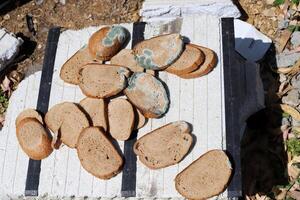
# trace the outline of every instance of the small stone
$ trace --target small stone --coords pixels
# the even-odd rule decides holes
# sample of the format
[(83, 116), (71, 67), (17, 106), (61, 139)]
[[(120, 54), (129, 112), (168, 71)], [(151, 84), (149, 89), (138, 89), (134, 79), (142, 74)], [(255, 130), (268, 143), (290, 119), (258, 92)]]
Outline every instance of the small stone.
[(40, 44), (36, 47), (39, 49), (43, 48), (42, 47), (42, 45)]
[(281, 124), (283, 127), (285, 125), (290, 126), (290, 122), (288, 118), (284, 117), (283, 119), (282, 117)]
[(292, 86), (295, 88), (300, 89), (300, 75), (296, 75), (292, 77), (291, 82)]
[(300, 44), (300, 31), (295, 31), (291, 36), (291, 40), (290, 40), (292, 44), (292, 45), (294, 48), (299, 46)]
[(298, 52), (294, 53), (286, 52), (282, 52), (284, 53), (280, 53), (276, 55), (276, 59), (277, 67), (280, 68), (285, 68), (295, 64), (295, 62), (299, 60), (300, 58), (300, 53)]
[(278, 23), (278, 29), (283, 30), (281, 29), (286, 29), (287, 28), (289, 24), (289, 20), (284, 19), (286, 20), (279, 20)]
[(4, 20), (9, 20), (10, 19), (10, 15), (9, 14), (5, 14), (7, 15), (4, 15)]
[(299, 105), (300, 103), (299, 94), (298, 90), (294, 89), (290, 91), (289, 91), (286, 97), (285, 95), (282, 99), (283, 104), (284, 103), (295, 107)]

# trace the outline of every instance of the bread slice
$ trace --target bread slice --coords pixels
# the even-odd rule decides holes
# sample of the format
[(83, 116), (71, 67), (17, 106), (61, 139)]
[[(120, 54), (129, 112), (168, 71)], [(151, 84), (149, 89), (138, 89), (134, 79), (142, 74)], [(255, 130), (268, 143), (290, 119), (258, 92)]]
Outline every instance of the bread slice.
[(141, 42), (134, 46), (133, 51), (137, 61), (140, 66), (146, 69), (159, 70), (164, 69), (173, 63), (181, 54), (184, 48), (184, 44), (180, 35), (175, 33), (171, 34), (162, 35), (148, 39)]
[(84, 94), (89, 97), (98, 98), (106, 98), (117, 94), (125, 88), (127, 83), (126, 79), (129, 75), (130, 71), (126, 68), (115, 65), (95, 64), (86, 64), (80, 71), (80, 81), (79, 86)]
[(101, 179), (109, 179), (114, 176), (120, 172), (123, 166), (123, 160), (111, 142), (102, 131), (100, 127), (90, 127), (83, 130), (80, 135), (78, 140), (77, 149), (77, 153), (82, 166), (86, 170), (93, 175)]
[(134, 112), (132, 105), (125, 99), (117, 98), (119, 99), (113, 99), (108, 105), (108, 111), (109, 127), (109, 131), (113, 138), (124, 141), (128, 139), (130, 136), (134, 127), (134, 123), (135, 119)]
[(193, 139), (190, 133), (191, 131), (188, 123), (184, 121), (177, 121), (168, 124), (153, 131), (145, 135), (137, 140), (134, 145), (134, 153), (138, 156), (140, 161), (144, 164), (151, 169), (158, 169), (173, 165), (180, 162), (188, 152), (192, 144)]
[(154, 70), (146, 70), (146, 73), (151, 74), (149, 75), (155, 76), (156, 75)]
[(134, 57), (133, 52), (131, 49), (122, 49), (120, 52), (110, 59), (110, 64), (114, 65), (125, 66), (131, 70), (133, 72), (143, 72), (144, 68), (140, 67), (137, 63), (135, 59), (135, 55)]
[(43, 123), (43, 119), (41, 115), (34, 109), (28, 109), (24, 110), (20, 113), (19, 114), (16, 119), (15, 123), (16, 127), (19, 123), (21, 121), (24, 119), (29, 118), (34, 118), (40, 122), (42, 125)]
[(124, 46), (126, 42), (129, 37), (129, 34), (126, 28), (125, 28), (121, 26), (118, 25), (114, 26), (107, 26), (102, 28), (93, 34), (92, 35), (89, 40), (88, 45), (89, 51), (93, 58), (98, 59), (96, 60), (106, 61), (108, 60), (118, 53), (123, 46)]
[(169, 99), (166, 90), (161, 82), (153, 76), (149, 74), (141, 72), (136, 72), (130, 77), (128, 83), (128, 87), (124, 91), (130, 102), (138, 108), (146, 118), (157, 118), (161, 116), (167, 112), (169, 105)]
[(49, 156), (52, 152), (53, 150), (51, 146), (51, 138), (48, 136), (47, 131), (41, 123), (40, 121), (35, 118), (25, 117), (27, 118), (23, 119), (17, 123), (16, 130), (16, 135), (19, 143), (24, 152), (32, 159), (36, 160), (40, 160), (45, 158)]
[(195, 70), (199, 67), (199, 65), (203, 63), (205, 59), (205, 55), (203, 54), (201, 50), (193, 46), (194, 45), (187, 44), (183, 52), (179, 58), (171, 65), (167, 68), (165, 70), (170, 73), (178, 75), (183, 74), (189, 73)]
[(89, 53), (87, 46), (85, 45), (79, 50), (70, 58), (64, 63), (60, 71), (60, 78), (66, 82), (72, 84), (79, 84), (79, 71), (82, 66), (88, 63), (94, 62), (92, 57)]
[(135, 121), (134, 130), (136, 130), (142, 128), (146, 123), (146, 119), (145, 117), (137, 108), (133, 107), (133, 108), (135, 115)]
[(48, 128), (54, 133), (60, 133), (60, 138), (62, 142), (71, 148), (75, 148), (80, 132), (85, 128), (89, 126), (89, 122), (86, 116), (85, 115), (79, 108), (76, 104), (69, 102), (64, 102), (54, 106), (46, 113), (45, 118), (45, 122)]
[(204, 63), (199, 66), (199, 68), (194, 71), (191, 72), (186, 74), (182, 74), (178, 75), (182, 78), (187, 79), (195, 78), (203, 76), (207, 74), (216, 66), (217, 62), (217, 57), (215, 53), (215, 52), (210, 49), (192, 44), (194, 47), (198, 47), (204, 54), (205, 55), (205, 59)]
[(107, 118), (107, 106), (104, 100), (103, 99), (99, 99), (86, 97), (82, 100), (81, 100), (79, 104), (83, 109), (89, 116), (92, 122), (92, 125), (101, 127), (105, 130), (103, 131), (107, 131), (107, 123), (108, 125)]
[(177, 191), (183, 196), (188, 199), (207, 199), (223, 192), (226, 188), (230, 179), (232, 172), (232, 167), (230, 162), (226, 154), (221, 150), (213, 150), (206, 153), (199, 158), (187, 167), (175, 177), (175, 186)]

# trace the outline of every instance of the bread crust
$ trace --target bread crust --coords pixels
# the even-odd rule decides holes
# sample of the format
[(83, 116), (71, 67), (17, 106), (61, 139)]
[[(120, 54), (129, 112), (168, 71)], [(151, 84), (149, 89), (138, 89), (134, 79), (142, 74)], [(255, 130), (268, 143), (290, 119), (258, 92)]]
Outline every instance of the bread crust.
[(15, 124), (17, 126), (19, 122), (26, 118), (33, 118), (37, 119), (42, 125), (44, 123), (43, 120), (42, 116), (34, 109), (30, 108), (25, 110), (24, 110), (20, 113), (19, 114), (16, 119)]
[[(175, 180), (175, 187), (178, 192), (184, 197), (188, 199), (207, 199), (220, 194), (224, 191), (229, 183), (232, 173), (232, 167), (230, 162), (225, 152), (222, 151), (223, 150), (218, 150), (214, 149), (215, 150), (211, 150), (202, 155), (183, 170), (178, 174), (176, 176), (174, 182)], [(228, 181), (222, 185), (219, 186), (219, 192), (218, 192), (214, 194), (208, 195), (204, 197), (199, 198), (201, 197), (196, 198), (185, 193), (182, 190), (179, 186), (179, 184), (181, 177), (186, 171), (190, 169), (190, 167), (200, 160), (205, 156), (206, 156), (211, 153), (216, 152), (222, 152), (220, 151), (224, 152), (222, 153), (227, 157), (228, 161), (228, 168), (229, 170), (227, 171), (228, 173), (223, 174), (223, 178), (225, 175), (225, 179), (229, 180)], [(225, 169), (223, 167), (222, 169), (223, 173)]]
[(193, 44), (191, 44), (191, 45), (200, 49), (205, 55), (205, 60), (203, 64), (199, 66), (199, 68), (194, 71), (190, 72), (190, 73), (178, 75), (178, 76), (182, 78), (187, 79), (197, 78), (205, 75), (209, 73), (217, 64), (217, 56), (214, 51), (205, 47), (200, 46)]
[[(198, 48), (190, 44), (187, 44), (185, 49), (179, 58), (171, 65), (167, 68), (164, 70), (166, 71), (173, 74), (177, 75), (181, 75), (189, 73), (199, 68), (200, 65), (204, 62), (205, 58), (205, 56), (203, 52)], [(192, 49), (199, 54), (197, 58), (192, 65), (188, 66), (183, 69), (178, 69), (175, 64), (180, 61), (181, 57), (186, 56), (187, 56), (188, 52), (188, 50)], [(187, 51), (187, 48), (190, 48), (190, 49), (188, 49)]]
[[(46, 130), (40, 122), (35, 118), (27, 118), (23, 119), (17, 124), (16, 129), (16, 135), (19, 143), (23, 151), (32, 159), (37, 160), (41, 160), (47, 157), (51, 154), (53, 150), (51, 146), (51, 140), (47, 134), (47, 132)], [(37, 128), (41, 128), (44, 129), (44, 133), (42, 133), (41, 139), (41, 143), (34, 149), (31, 148), (33, 147), (29, 147), (26, 145), (26, 141), (29, 139), (27, 137), (25, 142), (24, 140), (24, 137), (21, 136), (22, 132), (22, 128), (28, 123), (31, 123), (35, 125)]]

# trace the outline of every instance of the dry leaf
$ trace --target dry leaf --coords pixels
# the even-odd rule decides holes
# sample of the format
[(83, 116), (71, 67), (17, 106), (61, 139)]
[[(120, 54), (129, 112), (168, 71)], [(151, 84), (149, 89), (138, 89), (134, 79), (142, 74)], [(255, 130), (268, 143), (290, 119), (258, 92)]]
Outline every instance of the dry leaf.
[(2, 91), (4, 92), (8, 92), (6, 91), (10, 92), (11, 88), (10, 87), (10, 82), (11, 82), (7, 77), (6, 75), (1, 85)]
[(276, 93), (279, 98), (281, 98), (288, 92), (294, 88), (289, 84), (289, 82), (287, 81), (285, 82), (283, 82), (279, 87), (279, 89), (277, 93)]
[(294, 108), (286, 104), (281, 104), (277, 105), (274, 105), (275, 108), (279, 108), (280, 109), (286, 113), (290, 115), (291, 115), (291, 117), (298, 121), (300, 121), (300, 115), (299, 111), (298, 111)]
[(287, 29), (283, 31), (282, 32), (278, 40), (277, 41), (278, 45), (277, 43), (278, 47), (278, 52), (282, 52), (284, 49), (292, 34), (292, 32)]
[(289, 190), (288, 195), (296, 200), (300, 200), (300, 191), (290, 191)]

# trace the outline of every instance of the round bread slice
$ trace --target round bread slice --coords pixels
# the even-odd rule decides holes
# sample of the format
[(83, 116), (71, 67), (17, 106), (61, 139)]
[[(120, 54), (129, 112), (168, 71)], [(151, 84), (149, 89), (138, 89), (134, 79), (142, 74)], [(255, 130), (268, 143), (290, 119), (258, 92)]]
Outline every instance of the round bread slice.
[(101, 130), (101, 128), (97, 127), (90, 127), (83, 130), (80, 135), (78, 140), (77, 149), (77, 153), (82, 166), (86, 170), (93, 175), (101, 179), (109, 179), (114, 176), (118, 174), (121, 170), (123, 166), (123, 160), (115, 148), (110, 141), (106, 136)]
[(109, 131), (113, 138), (124, 141), (128, 139), (130, 136), (134, 127), (134, 120), (135, 122), (134, 111), (132, 105), (125, 99), (124, 99), (118, 98), (120, 99), (115, 99), (110, 102), (109, 101), (108, 108), (109, 130)]
[(89, 51), (92, 57), (99, 60), (103, 61), (107, 61), (108, 60), (118, 53), (120, 50), (125, 44), (129, 36), (127, 29), (121, 26), (117, 25), (113, 26), (107, 26), (102, 28), (93, 34), (92, 35), (89, 40), (88, 45)]
[(134, 129), (136, 130), (142, 128), (146, 123), (146, 119), (145, 117), (137, 108), (133, 107), (134, 108), (135, 118), (135, 122)]
[(16, 127), (19, 123), (21, 121), (24, 119), (29, 118), (34, 118), (40, 122), (42, 125), (43, 123), (43, 119), (41, 115), (34, 109), (28, 109), (24, 110), (20, 113), (19, 114), (16, 119), (15, 123)]
[(115, 65), (93, 64), (86, 64), (80, 71), (80, 81), (79, 86), (84, 94), (89, 97), (98, 98), (106, 98), (117, 94), (123, 90), (126, 86), (127, 82), (126, 78), (129, 76), (130, 71), (126, 68)]
[(171, 65), (167, 68), (164, 70), (170, 73), (178, 75), (183, 74), (189, 73), (197, 69), (198, 69), (199, 65), (203, 63), (205, 59), (205, 55), (203, 54), (201, 50), (189, 44), (187, 44), (183, 52), (179, 58)]
[(181, 54), (183, 50), (184, 44), (180, 35), (180, 34), (175, 33), (171, 34), (162, 35), (145, 40), (141, 42), (134, 46), (133, 51), (138, 64), (142, 67), (146, 69), (156, 70), (160, 70), (164, 69), (173, 63)]
[(192, 44), (191, 45), (198, 48), (204, 53), (205, 57), (205, 59), (204, 63), (200, 65), (198, 69), (189, 73), (177, 75), (180, 77), (186, 79), (190, 79), (199, 77), (203, 76), (207, 74), (216, 66), (217, 62), (217, 57), (215, 53), (215, 52), (210, 49)]
[(103, 131), (107, 131), (107, 115), (106, 106), (107, 106), (104, 100), (105, 99), (99, 99), (87, 97), (80, 101), (80, 105), (89, 116), (92, 122), (92, 125), (101, 127), (105, 130)]
[(60, 71), (60, 75), (61, 79), (68, 83), (72, 84), (76, 84), (76, 85), (80, 83), (79, 76), (79, 72), (81, 67), (84, 65), (88, 63), (94, 62), (92, 57), (89, 53), (87, 46), (85, 45), (79, 50), (70, 58), (64, 63)]
[(168, 124), (153, 131), (149, 133), (138, 139), (135, 143), (133, 148), (135, 153), (139, 158), (141, 162), (151, 169), (158, 169), (173, 165), (180, 162), (188, 152), (192, 144), (193, 139), (190, 133), (190, 128), (188, 124), (184, 121), (177, 121)]
[(143, 72), (144, 68), (140, 67), (137, 63), (135, 59), (135, 55), (134, 57), (133, 52), (131, 49), (122, 49), (120, 52), (110, 59), (110, 64), (115, 65), (125, 66), (131, 70), (133, 72)]
[(188, 199), (207, 199), (214, 196), (222, 193), (226, 188), (230, 179), (232, 172), (232, 167), (230, 162), (225, 152), (221, 150), (211, 150), (203, 155), (187, 167), (175, 177), (175, 186), (177, 191), (183, 196)]
[(40, 121), (39, 121), (35, 118), (29, 118), (28, 117), (18, 122), (16, 129), (16, 135), (19, 143), (22, 149), (30, 158), (35, 160), (39, 160), (43, 159), (47, 157), (51, 154), (53, 150), (51, 146), (51, 140), (48, 135), (46, 130)]
[(128, 83), (128, 87), (124, 91), (124, 92), (131, 103), (137, 107), (142, 113), (145, 117), (150, 118), (157, 118), (161, 116), (167, 112), (169, 105), (169, 99), (166, 90), (161, 82), (153, 76), (149, 74), (141, 72), (136, 72), (130, 77)]
[(85, 115), (79, 108), (76, 104), (69, 102), (64, 102), (54, 106), (46, 113), (45, 118), (45, 122), (47, 126), (52, 132), (57, 134), (59, 131), (60, 135), (60, 140), (65, 144), (71, 148), (75, 148), (77, 143), (78, 138), (80, 133), (84, 128), (89, 127), (89, 122), (86, 116)]

